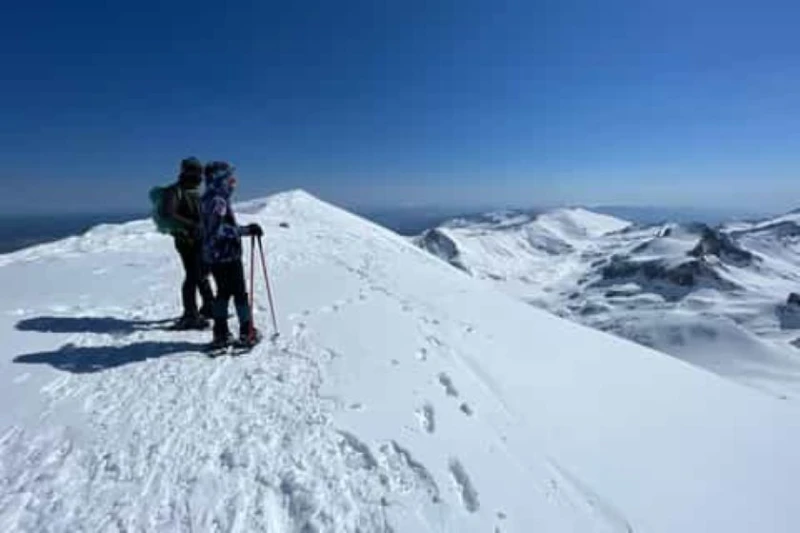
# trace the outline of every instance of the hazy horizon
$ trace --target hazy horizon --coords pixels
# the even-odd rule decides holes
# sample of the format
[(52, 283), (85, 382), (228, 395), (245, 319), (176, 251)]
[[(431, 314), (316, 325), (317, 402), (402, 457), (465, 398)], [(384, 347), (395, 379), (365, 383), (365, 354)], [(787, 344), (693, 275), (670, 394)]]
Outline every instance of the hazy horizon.
[[(377, 209), (352, 209), (353, 212), (403, 235), (414, 235), (454, 218), (474, 216), (491, 211), (511, 210), (516, 211), (537, 212), (560, 207), (582, 207), (637, 223), (648, 224), (667, 221), (678, 222), (701, 222), (713, 225), (735, 219), (759, 218), (782, 213), (763, 213), (725, 209), (669, 208), (630, 206), (596, 206), (567, 205), (563, 206), (533, 206), (523, 207), (500, 206), (483, 209), (446, 207), (401, 207)], [(149, 214), (147, 210), (132, 211), (124, 210), (107, 210), (95, 212), (0, 214), (0, 254), (12, 252), (29, 246), (75, 235), (97, 225), (107, 223), (119, 223), (148, 218)]]
[[(561, 208), (579, 207), (601, 211), (615, 210), (620, 212), (643, 213), (652, 212), (657, 213), (666, 212), (681, 213), (683, 217), (695, 212), (700, 216), (718, 216), (722, 215), (740, 217), (778, 215), (800, 207), (790, 207), (784, 210), (760, 210), (747, 208), (681, 205), (649, 205), (584, 203), (574, 202), (542, 205), (517, 203), (499, 204), (485, 204), (449, 205), (443, 204), (409, 205), (399, 201), (397, 205), (383, 206), (372, 206), (348, 205), (315, 194), (321, 200), (359, 214), (404, 213), (417, 213), (421, 215), (453, 214), (457, 216), (466, 214), (508, 210), (519, 211), (543, 211)], [(10, 208), (0, 214), (0, 219), (41, 218), (50, 216), (61, 217), (101, 217), (105, 215), (117, 219), (122, 216), (141, 217), (148, 217), (150, 208), (146, 198), (138, 209), (128, 208), (110, 208), (106, 206), (96, 209), (67, 206), (43, 210), (16, 211)], [(269, 196), (263, 195), (246, 198), (234, 198), (234, 202), (244, 202)]]

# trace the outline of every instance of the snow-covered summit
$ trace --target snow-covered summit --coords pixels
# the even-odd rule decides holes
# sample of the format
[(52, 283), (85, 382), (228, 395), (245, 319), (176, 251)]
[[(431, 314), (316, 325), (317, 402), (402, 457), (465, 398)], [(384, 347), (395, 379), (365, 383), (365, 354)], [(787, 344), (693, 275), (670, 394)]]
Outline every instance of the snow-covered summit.
[[(446, 531), (553, 532), (796, 531), (800, 522), (793, 491), (800, 469), (796, 447), (800, 430), (797, 408), (627, 341), (565, 321), (516, 300), (456, 270), (393, 233), (297, 191), (241, 206), (241, 221), (263, 224), (282, 339), (245, 357), (210, 360), (199, 352), (209, 334), (163, 331), (163, 320), (178, 313), (179, 270), (170, 239), (155, 233), (148, 221), (98, 228), (85, 235), (1, 257), (0, 274), (5, 296), (0, 304), (0, 331), (6, 355), (0, 361), (4, 408), (0, 414), (0, 528), (4, 531), (96, 531), (441, 532)], [(270, 327), (262, 289), (256, 293), (256, 319), (262, 329)]]
[(488, 278), (499, 282), (513, 294), (527, 300), (537, 301), (542, 297), (541, 288), (551, 285), (553, 281), (577, 276), (584, 263), (577, 261), (550, 261), (555, 257), (563, 258), (581, 254), (593, 248), (595, 239), (618, 232), (631, 226), (629, 222), (581, 208), (563, 208), (548, 212), (535, 214), (508, 212), (468, 219), (457, 219), (425, 232), (413, 240), (417, 245), (455, 266), (480, 278)]
[(593, 212), (583, 208), (563, 208), (547, 212), (537, 217), (534, 223), (566, 240), (578, 238), (595, 238), (621, 230), (631, 225), (630, 222), (611, 216)]
[(565, 240), (598, 236), (621, 230), (631, 225), (631, 223), (611, 216), (593, 212), (576, 206), (575, 208), (561, 208), (540, 213), (509, 210), (492, 212), (474, 216), (454, 219), (443, 224), (444, 228), (478, 231), (483, 230), (516, 230), (524, 228), (535, 231), (548, 232)]
[(800, 365), (796, 357), (800, 311), (782, 305), (800, 283), (800, 215), (792, 213), (767, 220), (733, 223), (718, 227), (696, 224), (635, 225), (578, 210), (560, 210), (543, 214), (512, 231), (462, 224), (457, 227), (446, 224), (428, 231), (415, 240), (416, 244), (478, 278), (486, 279), (505, 292), (557, 314), (651, 346), (734, 379), (780, 396), (800, 397)]
[(243, 214), (257, 214), (265, 212), (269, 209), (290, 210), (305, 209), (336, 209), (335, 207), (321, 201), (311, 194), (304, 190), (300, 189), (296, 189), (283, 192), (267, 197), (237, 203), (236, 208), (237, 212)]

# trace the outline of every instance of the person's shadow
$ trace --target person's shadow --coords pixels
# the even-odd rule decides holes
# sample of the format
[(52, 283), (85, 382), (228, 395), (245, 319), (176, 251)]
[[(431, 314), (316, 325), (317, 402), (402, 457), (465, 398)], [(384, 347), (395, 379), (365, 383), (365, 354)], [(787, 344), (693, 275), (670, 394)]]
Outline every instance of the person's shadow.
[(77, 317), (55, 316), (43, 316), (23, 320), (16, 324), (16, 329), (23, 331), (28, 331), (58, 333), (86, 333), (109, 334), (130, 334), (140, 330), (166, 329), (170, 323), (174, 322), (174, 319), (155, 320), (142, 320), (122, 319), (111, 317)]
[(201, 351), (207, 344), (186, 342), (141, 342), (122, 346), (100, 346), (80, 347), (73, 344), (67, 344), (56, 350), (47, 352), (42, 352), (20, 355), (14, 358), (14, 363), (31, 364), (48, 364), (59, 370), (77, 373), (92, 373), (146, 360), (184, 352)]
[[(203, 350), (207, 344), (186, 342), (161, 342), (147, 341), (125, 345), (87, 346), (77, 346), (71, 343), (63, 346), (57, 350), (20, 355), (14, 358), (14, 363), (29, 364), (48, 364), (57, 369), (77, 373), (91, 373), (174, 354)], [(92, 333), (97, 334), (128, 335), (138, 331), (160, 329), (166, 329), (175, 319), (149, 320), (123, 319), (112, 317), (85, 317), (43, 316), (22, 320), (16, 326), (16, 330), (49, 333)]]

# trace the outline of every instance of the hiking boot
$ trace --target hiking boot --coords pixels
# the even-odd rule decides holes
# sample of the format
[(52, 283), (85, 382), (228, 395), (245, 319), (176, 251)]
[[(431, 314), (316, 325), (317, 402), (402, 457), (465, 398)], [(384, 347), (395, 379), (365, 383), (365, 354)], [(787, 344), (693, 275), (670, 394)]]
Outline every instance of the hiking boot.
[(220, 350), (228, 347), (232, 342), (232, 335), (228, 334), (224, 336), (216, 336), (216, 334), (209, 345), (209, 350)]
[(250, 322), (246, 322), (240, 326), (240, 335), (238, 341), (239, 344), (245, 346), (252, 346), (260, 341), (261, 338), (261, 334), (259, 330), (252, 326)]
[(229, 330), (227, 320), (215, 320), (213, 328), (213, 336), (214, 340), (224, 340), (228, 342), (233, 338)]
[(244, 348), (250, 348), (258, 344), (261, 340), (261, 335), (259, 331), (255, 330), (252, 334), (241, 335), (236, 342), (236, 346)]
[(200, 316), (184, 315), (174, 324), (173, 329), (178, 330), (203, 330), (207, 329), (209, 324), (208, 321)]

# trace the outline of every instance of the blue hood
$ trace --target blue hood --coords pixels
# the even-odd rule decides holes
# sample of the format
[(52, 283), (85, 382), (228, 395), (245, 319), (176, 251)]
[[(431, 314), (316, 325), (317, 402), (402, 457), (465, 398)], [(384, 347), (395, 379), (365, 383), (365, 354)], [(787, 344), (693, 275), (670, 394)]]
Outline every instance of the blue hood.
[(211, 194), (217, 196), (221, 196), (228, 199), (232, 196), (234, 189), (229, 183), (228, 181), (232, 173), (226, 173), (228, 174), (219, 175), (212, 178), (206, 183), (206, 191)]

